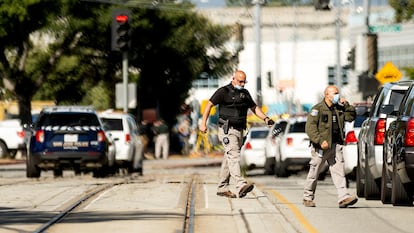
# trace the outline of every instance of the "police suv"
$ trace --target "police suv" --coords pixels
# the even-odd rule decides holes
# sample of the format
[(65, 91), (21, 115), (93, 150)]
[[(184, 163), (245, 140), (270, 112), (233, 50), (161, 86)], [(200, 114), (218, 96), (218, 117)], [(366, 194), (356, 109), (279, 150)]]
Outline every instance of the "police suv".
[(115, 150), (113, 141), (104, 130), (101, 122), (93, 107), (85, 106), (55, 106), (44, 108), (41, 112), (37, 121), (32, 128), (28, 144), (28, 152), (26, 162), (26, 173), (27, 177), (40, 177), (41, 170), (53, 170), (55, 176), (62, 176), (62, 170), (70, 169), (74, 170), (77, 175), (83, 172), (93, 172), (93, 177), (103, 177), (114, 172)]

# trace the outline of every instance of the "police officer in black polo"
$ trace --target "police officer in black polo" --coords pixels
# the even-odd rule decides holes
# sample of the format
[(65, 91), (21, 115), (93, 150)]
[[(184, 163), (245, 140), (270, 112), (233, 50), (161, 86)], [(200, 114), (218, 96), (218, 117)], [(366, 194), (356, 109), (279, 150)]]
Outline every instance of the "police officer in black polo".
[(230, 177), (235, 180), (239, 198), (243, 197), (254, 188), (253, 184), (248, 183), (241, 175), (240, 164), (240, 151), (243, 139), (243, 131), (246, 127), (246, 121), (248, 108), (260, 118), (264, 120), (266, 124), (273, 125), (274, 121), (267, 117), (256, 104), (247, 90), (243, 88), (246, 83), (246, 75), (242, 70), (237, 70), (234, 74), (231, 83), (218, 89), (210, 99), (205, 108), (199, 130), (205, 134), (207, 131), (207, 120), (209, 116), (211, 108), (216, 105), (219, 105), (219, 131), (218, 136), (224, 147), (224, 158), (221, 165), (220, 178), (217, 191), (217, 195), (236, 199), (237, 195), (230, 191), (229, 185)]

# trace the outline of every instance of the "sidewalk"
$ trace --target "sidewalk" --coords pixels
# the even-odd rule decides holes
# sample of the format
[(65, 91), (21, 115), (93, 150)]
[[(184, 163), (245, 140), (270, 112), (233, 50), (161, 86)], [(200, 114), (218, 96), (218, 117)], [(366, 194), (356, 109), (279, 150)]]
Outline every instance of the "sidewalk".
[(0, 161), (0, 165), (7, 165), (18, 164), (25, 163), (25, 159), (11, 159), (1, 158)]
[[(220, 164), (223, 157), (223, 153), (221, 152), (212, 152), (205, 156), (199, 153), (192, 153), (188, 156), (176, 154), (171, 154), (166, 161), (172, 160), (187, 159), (193, 159), (197, 160), (198, 159), (207, 158), (212, 159), (210, 158), (216, 159), (220, 159)], [(25, 163), (25, 158), (14, 159), (8, 158), (0, 158), (0, 165), (5, 165), (20, 164)], [(153, 155), (148, 158), (145, 158), (146, 161), (155, 160), (153, 156)], [(213, 163), (215, 163), (215, 160), (213, 160)]]

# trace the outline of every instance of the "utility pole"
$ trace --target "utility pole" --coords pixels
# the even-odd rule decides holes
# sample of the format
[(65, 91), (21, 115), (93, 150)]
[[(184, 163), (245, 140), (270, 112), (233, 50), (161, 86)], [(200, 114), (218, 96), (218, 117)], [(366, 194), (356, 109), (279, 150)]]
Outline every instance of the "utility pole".
[(256, 49), (256, 64), (255, 68), (256, 84), (257, 106), (262, 107), (262, 93), (261, 66), (261, 4), (263, 4), (263, 0), (253, 0), (253, 4), (255, 5), (255, 27)]
[(336, 80), (336, 85), (340, 91), (342, 84), (342, 74), (341, 59), (340, 61), (341, 55), (341, 46), (340, 48), (341, 40), (341, 34), (340, 30), (341, 26), (341, 21), (340, 17), (341, 13), (341, 1), (339, 0), (337, 0), (335, 10), (336, 8), (336, 53), (337, 51), (336, 58), (336, 77), (335, 82)]
[(128, 96), (129, 92), (128, 94), (128, 53), (127, 51), (123, 51), (122, 54), (122, 68), (123, 86), (123, 97), (124, 101), (123, 106), (123, 110), (124, 112), (128, 112), (128, 102), (129, 104)]

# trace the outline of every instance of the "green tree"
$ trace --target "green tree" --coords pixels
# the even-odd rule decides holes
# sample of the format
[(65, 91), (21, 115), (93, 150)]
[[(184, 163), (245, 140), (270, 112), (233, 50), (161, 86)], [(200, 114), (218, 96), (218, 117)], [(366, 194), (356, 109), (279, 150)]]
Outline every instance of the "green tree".
[[(231, 36), (231, 28), (213, 25), (207, 19), (189, 11), (169, 11), (160, 9), (148, 10), (137, 9), (134, 13), (134, 24), (133, 43), (135, 59), (131, 60), (131, 65), (140, 69), (140, 81), (138, 95), (142, 108), (155, 108), (159, 109), (161, 117), (165, 119), (174, 118), (179, 111), (179, 106), (187, 97), (187, 93), (195, 79), (198, 79), (202, 72), (206, 72), (211, 75), (222, 76), (232, 71), (235, 65), (232, 61), (232, 54), (227, 51), (224, 46)], [(207, 56), (208, 51), (214, 51), (213, 55)]]
[(388, 0), (389, 4), (395, 11), (395, 22), (398, 23), (411, 20), (413, 16), (414, 12), (414, 0)]
[[(116, 6), (89, 1), (53, 0), (23, 0), (19, 1), (7, 0), (0, 3), (0, 45), (3, 52), (0, 56), (0, 71), (3, 87), (11, 93), (18, 100), (20, 116), (23, 122), (30, 122), (30, 103), (32, 99), (54, 99), (58, 104), (63, 103), (95, 104), (102, 109), (109, 101), (114, 107), (114, 88), (116, 82), (120, 82), (121, 54), (110, 50), (111, 26), (111, 11)], [(228, 52), (224, 46), (231, 36), (230, 28), (213, 25), (206, 19), (191, 11), (191, 5), (185, 3), (179, 6), (168, 2), (155, 8), (143, 4), (130, 7), (133, 12), (132, 21), (132, 48), (129, 53), (129, 66), (140, 72), (136, 75), (131, 75), (131, 80), (138, 82), (140, 108), (157, 107), (160, 111), (161, 117), (174, 119), (179, 110), (179, 106), (185, 99), (193, 81), (203, 72), (218, 76), (231, 72), (235, 65), (232, 59), (234, 55)]]
[(406, 75), (410, 80), (414, 80), (414, 68), (410, 67), (407, 67), (403, 68), (403, 69)]

